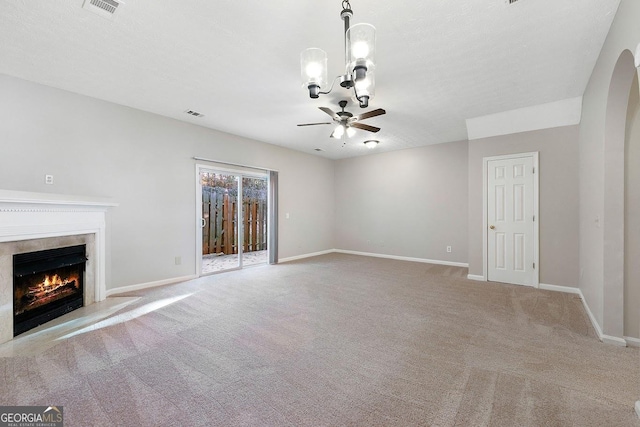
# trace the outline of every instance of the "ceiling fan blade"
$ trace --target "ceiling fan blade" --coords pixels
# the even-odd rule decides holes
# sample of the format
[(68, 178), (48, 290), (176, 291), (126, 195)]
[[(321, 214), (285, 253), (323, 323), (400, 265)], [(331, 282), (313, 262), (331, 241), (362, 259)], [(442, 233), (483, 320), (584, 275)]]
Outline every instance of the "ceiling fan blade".
[(320, 125), (324, 125), (333, 124), (329, 122), (322, 122), (320, 123), (310, 123), (302, 124), (298, 124), (296, 125), (300, 127), (303, 126), (309, 126)]
[(362, 120), (373, 117), (381, 115), (386, 114), (386, 111), (383, 109), (378, 109), (363, 113), (356, 117), (357, 120)]
[(340, 120), (340, 116), (339, 116), (334, 112), (330, 109), (326, 107), (317, 107), (321, 110), (332, 117), (335, 120)]
[(361, 123), (356, 122), (349, 125), (352, 127), (360, 129), (365, 130), (372, 132), (377, 132), (382, 129), (380, 128), (368, 125)]

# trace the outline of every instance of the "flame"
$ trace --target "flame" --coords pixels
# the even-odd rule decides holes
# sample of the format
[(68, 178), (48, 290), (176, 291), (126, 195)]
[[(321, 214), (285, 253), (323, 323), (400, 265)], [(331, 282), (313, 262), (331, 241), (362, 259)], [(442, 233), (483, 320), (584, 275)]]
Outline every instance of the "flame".
[(56, 273), (44, 274), (39, 277), (39, 281), (36, 281), (30, 285), (27, 283), (23, 283), (14, 290), (14, 309), (16, 316), (26, 311), (34, 309), (70, 295), (80, 289), (81, 284), (78, 272), (67, 272), (63, 270)]
[(41, 290), (49, 290), (53, 288), (56, 288), (65, 284), (69, 281), (68, 280), (64, 280), (57, 274), (51, 275), (53, 276), (46, 275), (44, 280), (40, 287), (41, 287)]
[(29, 292), (32, 294), (43, 293), (47, 294), (71, 282), (75, 281), (76, 288), (79, 288), (78, 284), (79, 285), (77, 276), (70, 276), (63, 279), (62, 277), (57, 274), (51, 275), (45, 275), (44, 280), (34, 286), (29, 288)]

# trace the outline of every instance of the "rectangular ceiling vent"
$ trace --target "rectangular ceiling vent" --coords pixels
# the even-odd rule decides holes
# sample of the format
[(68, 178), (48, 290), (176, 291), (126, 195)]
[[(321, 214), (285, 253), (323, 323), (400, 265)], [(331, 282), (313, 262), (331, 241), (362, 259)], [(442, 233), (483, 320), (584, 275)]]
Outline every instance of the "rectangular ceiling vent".
[(112, 20), (117, 11), (125, 4), (121, 1), (117, 0), (84, 0), (83, 8), (107, 19)]
[(198, 112), (193, 110), (187, 110), (186, 113), (195, 117), (204, 117), (204, 114)]

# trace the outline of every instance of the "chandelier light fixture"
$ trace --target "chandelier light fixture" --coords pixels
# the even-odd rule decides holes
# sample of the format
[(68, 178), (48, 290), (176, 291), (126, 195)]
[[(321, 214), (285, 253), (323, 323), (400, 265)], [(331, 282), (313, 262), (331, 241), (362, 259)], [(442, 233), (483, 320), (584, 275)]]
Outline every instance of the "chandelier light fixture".
[(341, 18), (344, 23), (345, 49), (345, 74), (337, 76), (332, 82), (329, 88), (325, 90), (328, 85), (327, 74), (327, 53), (320, 48), (311, 48), (304, 50), (301, 54), (301, 72), (303, 84), (308, 90), (311, 98), (319, 98), (319, 94), (329, 94), (332, 90), (337, 79), (341, 87), (348, 89), (353, 89), (353, 100), (359, 103), (361, 108), (366, 108), (375, 94), (375, 26), (364, 23), (349, 25), (353, 14), (349, 0), (342, 0)]

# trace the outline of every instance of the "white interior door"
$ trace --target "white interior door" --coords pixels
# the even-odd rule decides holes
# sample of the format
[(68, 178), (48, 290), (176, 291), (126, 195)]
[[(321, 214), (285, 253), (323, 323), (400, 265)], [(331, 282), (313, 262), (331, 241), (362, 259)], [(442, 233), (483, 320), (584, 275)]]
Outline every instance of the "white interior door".
[(487, 163), (487, 279), (491, 281), (533, 286), (538, 286), (538, 277), (536, 267), (537, 232), (535, 234), (535, 210), (537, 186), (534, 185), (534, 156), (490, 160)]

